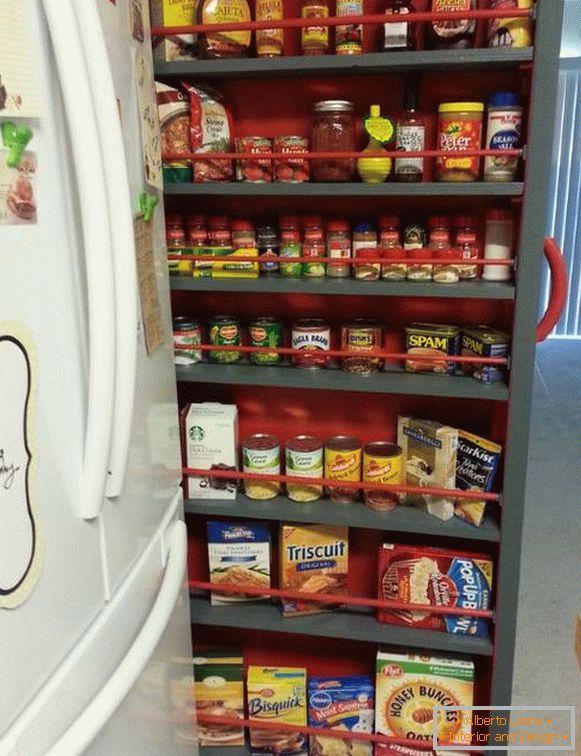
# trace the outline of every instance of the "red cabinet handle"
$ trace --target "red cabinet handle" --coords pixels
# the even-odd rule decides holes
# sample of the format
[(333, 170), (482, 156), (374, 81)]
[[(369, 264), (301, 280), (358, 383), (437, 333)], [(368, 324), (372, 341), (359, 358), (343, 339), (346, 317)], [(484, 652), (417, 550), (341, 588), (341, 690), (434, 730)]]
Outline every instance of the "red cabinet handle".
[(567, 299), (568, 287), (568, 279), (566, 262), (555, 239), (547, 237), (544, 244), (544, 253), (550, 268), (551, 278), (551, 287), (548, 306), (544, 315), (536, 328), (536, 342), (539, 343), (545, 340), (557, 324), (560, 318)]

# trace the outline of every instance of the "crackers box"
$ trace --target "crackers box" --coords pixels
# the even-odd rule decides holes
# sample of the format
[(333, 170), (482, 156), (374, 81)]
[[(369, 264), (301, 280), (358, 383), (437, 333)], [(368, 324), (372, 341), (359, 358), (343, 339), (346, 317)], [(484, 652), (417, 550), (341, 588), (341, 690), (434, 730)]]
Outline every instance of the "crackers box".
[[(193, 659), (195, 706), (198, 714), (202, 713), (211, 716), (218, 716), (244, 719), (244, 681), (243, 656), (240, 651), (225, 649), (205, 649), (196, 652)], [(231, 747), (244, 745), (244, 727), (198, 723), (198, 743), (202, 746), (210, 746)]]
[(210, 582), (217, 585), (224, 584), (240, 585), (241, 593), (223, 593), (211, 592), (211, 605), (220, 605), (253, 601), (269, 600), (270, 596), (253, 595), (243, 593), (243, 587), (247, 585), (257, 588), (270, 588), (270, 533), (267, 525), (263, 523), (243, 522), (215, 522), (209, 521), (207, 525), (208, 541), (208, 553)]
[[(486, 555), (431, 547), (384, 544), (379, 551), (378, 599), (400, 601), (415, 604), (489, 610), (491, 606), (493, 563)], [(378, 622), (476, 636), (486, 636), (489, 631), (489, 620), (467, 616), (430, 614), (408, 610), (379, 609), (377, 615)]]
[[(152, 26), (184, 26), (196, 24), (198, 0), (150, 0)], [(191, 60), (196, 58), (197, 35), (191, 34), (178, 34), (165, 37), (154, 37), (152, 41), (154, 62), (159, 63), (180, 60)]]
[[(300, 727), (306, 726), (307, 720), (306, 685), (306, 669), (291, 667), (269, 667), (249, 666), (247, 674), (247, 698), (248, 718), (259, 724), (262, 719), (270, 723), (277, 722)], [(252, 756), (274, 755), (279, 756), (308, 756), (308, 743), (306, 735), (299, 733), (286, 733), (250, 728), (250, 741)]]
[[(282, 524), (280, 530), (279, 546), (280, 550), (280, 588), (316, 593), (347, 594), (348, 559), (348, 528), (328, 525), (300, 526)], [(282, 604), (283, 616), (287, 617), (324, 612), (330, 609), (329, 605), (283, 599)]]
[[(502, 452), (501, 446), (487, 439), (482, 438), (466, 431), (458, 430), (458, 442), (456, 476), (456, 488), (460, 490), (477, 490), (485, 492), (491, 491)], [(456, 516), (477, 527), (482, 524), (485, 512), (486, 502), (459, 498), (454, 505), (454, 512)]]

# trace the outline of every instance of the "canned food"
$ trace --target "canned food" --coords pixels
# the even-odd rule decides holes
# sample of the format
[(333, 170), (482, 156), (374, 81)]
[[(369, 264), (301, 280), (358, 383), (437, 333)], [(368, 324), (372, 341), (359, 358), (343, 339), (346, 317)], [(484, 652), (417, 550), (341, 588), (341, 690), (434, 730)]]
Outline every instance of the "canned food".
[[(356, 482), (361, 481), (361, 470), (362, 444), (360, 440), (354, 437), (346, 436), (335, 436), (328, 440), (325, 446), (325, 478), (334, 480)], [(359, 491), (353, 488), (333, 487), (328, 487), (329, 495), (334, 503), (347, 504), (356, 502), (359, 497)]]
[[(255, 159), (240, 159), (236, 161), (236, 180), (255, 183), (264, 182), (272, 182), (272, 160), (269, 158)], [(235, 139), (236, 151), (240, 153), (250, 153), (258, 155), (272, 152), (272, 139), (267, 137), (256, 136), (240, 137)]]
[(280, 182), (297, 183), (309, 181), (310, 177), (310, 170), (309, 161), (296, 156), (298, 155), (308, 153), (309, 145), (308, 138), (300, 136), (285, 136), (277, 136), (274, 141), (275, 147), (275, 152), (288, 153), (289, 158), (283, 158), (275, 159), (274, 164), (275, 179)]
[[(254, 434), (245, 438), (242, 443), (243, 465), (243, 472), (250, 473), (255, 473), (267, 476), (280, 474), (280, 445), (278, 440), (275, 436), (268, 434)], [(280, 491), (280, 484), (276, 481), (250, 479), (244, 481), (244, 491), (248, 498), (259, 500), (267, 500), (276, 497)]]
[[(249, 326), (249, 336), (250, 346), (261, 347), (271, 347), (280, 348), (283, 344), (283, 324), (276, 319), (263, 317), (252, 321)], [(282, 360), (282, 356), (276, 352), (270, 352), (266, 353), (251, 353), (250, 360), (253, 364), (262, 365), (278, 365)]]
[[(280, 257), (291, 258), (301, 258), (302, 247), (301, 243), (296, 241), (285, 241), (281, 243), (280, 252)], [(280, 262), (280, 273), (282, 277), (297, 278), (301, 278), (303, 266), (301, 262), (284, 263)]]
[[(351, 351), (376, 351), (382, 349), (383, 335), (383, 328), (376, 321), (359, 319), (342, 327), (342, 350)], [(342, 358), (342, 369), (346, 372), (362, 375), (369, 375), (382, 369), (384, 365), (384, 359), (377, 357), (354, 356)]]
[[(369, 443), (363, 450), (363, 482), (392, 485), (402, 485), (404, 481), (403, 452), (398, 445), (382, 441)], [(398, 493), (375, 491), (365, 491), (365, 503), (370, 508), (383, 511), (391, 511), (396, 508), (399, 498)]]
[(292, 348), (302, 353), (293, 356), (294, 365), (301, 368), (318, 368), (325, 367), (330, 359), (324, 353), (330, 350), (330, 326), (324, 321), (320, 319), (301, 319), (292, 324)]
[[(216, 346), (241, 346), (241, 330), (240, 321), (236, 318), (225, 316), (217, 316), (212, 318), (209, 324), (209, 344)], [(241, 352), (237, 351), (217, 351), (209, 350), (209, 362), (220, 363), (232, 363), (241, 360)]]
[[(299, 435), (287, 442), (285, 455), (286, 475), (305, 478), (323, 478), (323, 443), (313, 436)], [(323, 487), (319, 485), (288, 483), (287, 490), (289, 499), (299, 502), (308, 502), (318, 500), (323, 492)]]
[(192, 349), (174, 349), (174, 364), (179, 365), (191, 365), (200, 362), (202, 358), (201, 350), (195, 348), (201, 344), (201, 330), (198, 321), (185, 317), (177, 317), (173, 319), (173, 340), (174, 346), (181, 345), (191, 345)]

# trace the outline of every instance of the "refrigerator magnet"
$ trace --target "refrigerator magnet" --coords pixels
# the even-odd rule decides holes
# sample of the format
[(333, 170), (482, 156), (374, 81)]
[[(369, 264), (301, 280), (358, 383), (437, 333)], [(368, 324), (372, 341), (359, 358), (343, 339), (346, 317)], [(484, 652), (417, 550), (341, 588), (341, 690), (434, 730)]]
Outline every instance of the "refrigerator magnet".
[(29, 225), (37, 223), (36, 181), (37, 165), (36, 153), (29, 151), (23, 151), (15, 166), (15, 152), (12, 147), (8, 150), (0, 150), (0, 225)]

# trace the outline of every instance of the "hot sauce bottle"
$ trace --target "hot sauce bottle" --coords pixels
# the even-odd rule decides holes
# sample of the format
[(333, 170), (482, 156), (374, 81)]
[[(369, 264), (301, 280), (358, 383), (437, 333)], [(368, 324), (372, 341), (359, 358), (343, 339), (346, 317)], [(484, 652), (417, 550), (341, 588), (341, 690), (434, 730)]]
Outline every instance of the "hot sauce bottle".
[[(282, 55), (283, 51), (283, 28), (274, 28), (270, 29), (256, 30), (256, 49), (258, 57), (274, 57)], [(256, 0), (256, 21), (275, 21), (283, 19), (283, 0)]]
[[(313, 25), (301, 28), (301, 41), (302, 51), (304, 55), (323, 55), (327, 53), (329, 48), (329, 27)], [(329, 8), (327, 0), (303, 0), (301, 15), (302, 18), (325, 19), (329, 17)]]
[[(424, 119), (417, 112), (417, 89), (407, 86), (404, 97), (404, 111), (397, 123), (396, 132), (396, 150), (408, 152), (418, 152), (425, 150), (425, 134), (426, 128)], [(421, 182), (424, 174), (424, 158), (399, 158), (395, 160), (395, 177), (397, 182)]]
[(397, 22), (384, 24), (384, 28), (383, 51), (389, 52), (396, 51), (410, 50), (414, 49), (414, 44), (412, 30), (412, 25), (409, 21), (404, 20), (406, 15), (415, 10), (410, 0), (388, 0), (385, 12), (388, 15), (402, 15), (402, 20)]

